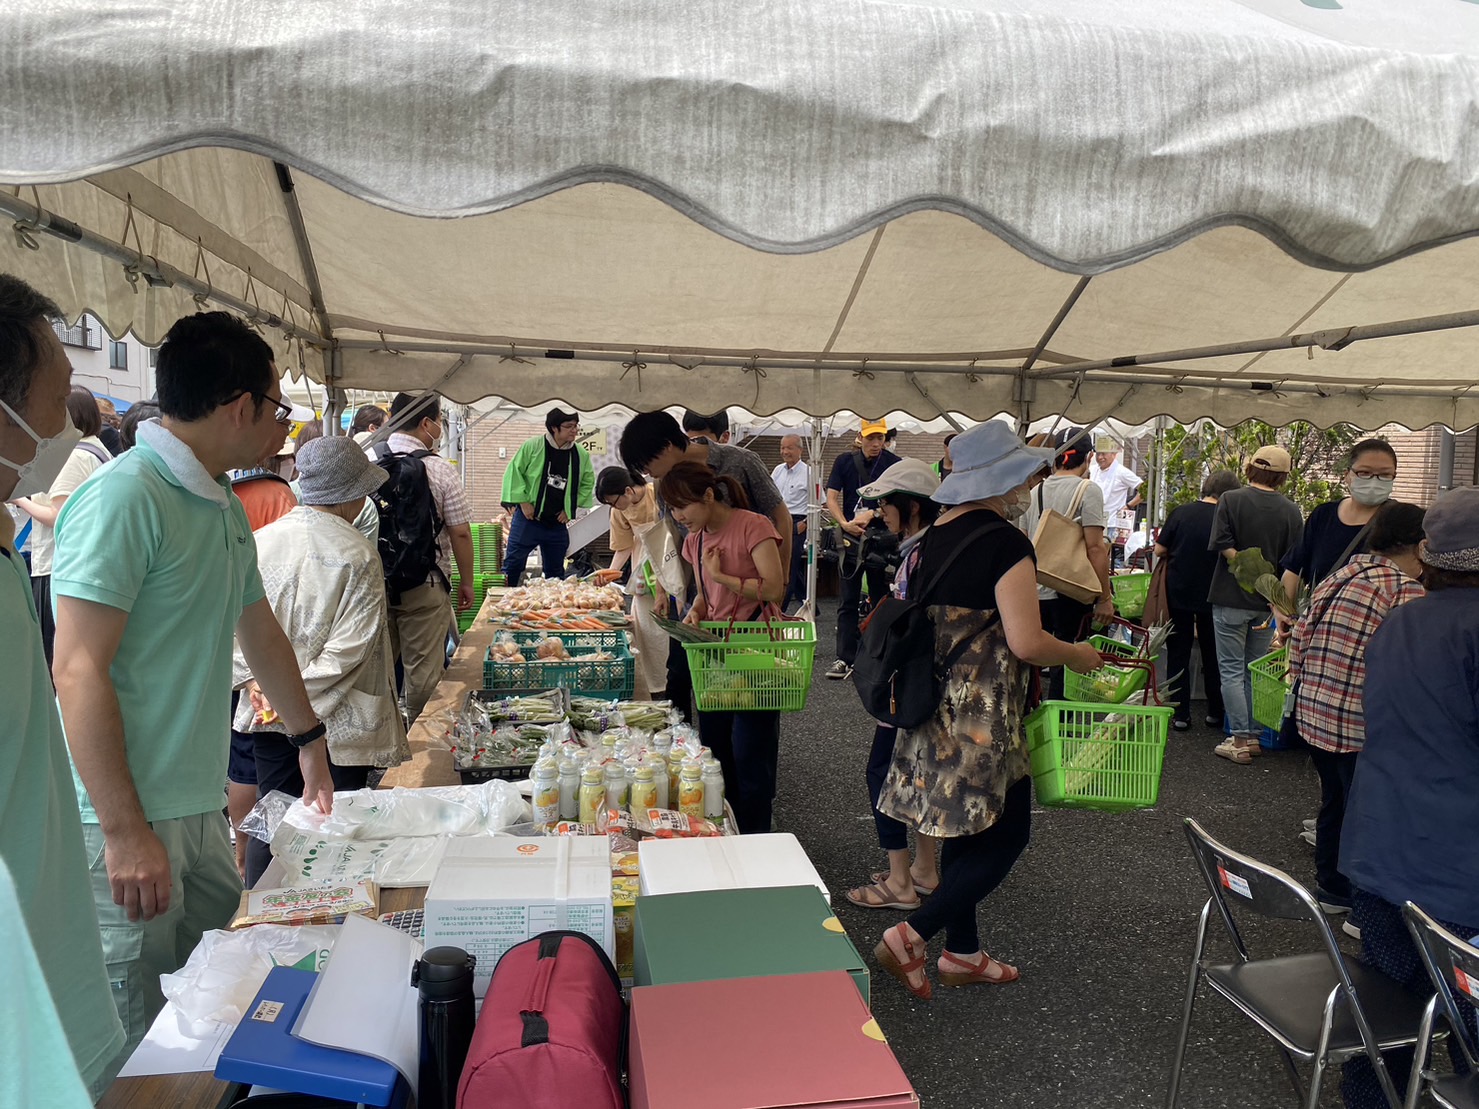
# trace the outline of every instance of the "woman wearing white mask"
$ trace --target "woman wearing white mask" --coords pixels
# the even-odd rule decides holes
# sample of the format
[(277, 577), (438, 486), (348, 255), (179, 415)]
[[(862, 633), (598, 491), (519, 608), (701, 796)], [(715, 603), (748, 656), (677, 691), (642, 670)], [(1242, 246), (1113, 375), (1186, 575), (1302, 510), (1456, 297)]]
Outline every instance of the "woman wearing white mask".
[[(1062, 595), (1045, 586), (1037, 586), (1042, 624), (1047, 633), (1068, 642), (1079, 640), (1085, 618), (1091, 614), (1099, 625), (1115, 616), (1109, 580), (1110, 554), (1105, 538), (1107, 521), (1103, 491), (1087, 474), (1093, 454), (1092, 439), (1079, 428), (1070, 428), (1057, 436), (1058, 453), (1055, 457), (1052, 475), (1030, 496), (1029, 511), (1023, 525), (1027, 535), (1033, 536), (1040, 516), (1051, 509), (1081, 525), (1087, 556), (1100, 581), (1101, 593), (1094, 606)], [(1064, 672), (1060, 666), (1049, 670), (1047, 698), (1062, 699), (1064, 695)]]
[(940, 885), (905, 921), (887, 930), (874, 952), (882, 967), (925, 1001), (933, 994), (925, 969), (927, 943), (938, 933), (946, 933), (937, 973), (943, 986), (1009, 983), (1019, 977), (1016, 969), (984, 953), (977, 930), (977, 905), (1003, 881), (1028, 843), (1031, 821), (1030, 765), (1022, 724), (1028, 704), (1031, 667), (1065, 665), (1090, 673), (1101, 661), (1092, 645), (1062, 642), (1043, 631), (1036, 602), (1036, 568), (1032, 542), (1006, 520), (1026, 507), (1028, 494), (1055, 455), (1052, 449), (1025, 447), (1007, 423), (991, 420), (960, 434), (952, 443), (953, 471), (931, 496), (944, 509), (922, 539), (910, 598), (928, 604), (934, 620), (936, 660), (952, 659), (935, 712), (921, 725), (900, 731), (877, 805), (884, 814), (940, 839)]
[[(1302, 582), (1312, 589), (1355, 555), (1369, 550), (1367, 540), (1377, 509), (1391, 498), (1397, 471), (1397, 455), (1386, 440), (1372, 438), (1356, 443), (1347, 457), (1345, 479), (1350, 495), (1318, 506), (1309, 514), (1300, 541), (1280, 563), (1282, 585), (1291, 602), (1297, 598)], [(1287, 635), (1289, 628), (1281, 626), (1280, 635)]]

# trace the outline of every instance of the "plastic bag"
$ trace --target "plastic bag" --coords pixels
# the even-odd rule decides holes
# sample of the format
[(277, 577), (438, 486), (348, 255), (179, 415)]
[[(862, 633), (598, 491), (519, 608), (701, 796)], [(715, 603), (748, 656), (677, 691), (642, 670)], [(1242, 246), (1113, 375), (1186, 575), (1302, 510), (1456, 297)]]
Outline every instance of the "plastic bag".
[(317, 831), (326, 817), (315, 807), (311, 808), (304, 805), (301, 799), (280, 791), (272, 791), (260, 798), (241, 823), (239, 830), (265, 843), (271, 843), (281, 823), (285, 820), (292, 826), (305, 831)]
[(279, 964), (317, 971), (324, 968), (340, 929), (336, 926), (308, 926), (259, 925), (238, 932), (207, 930), (181, 970), (160, 976), (162, 992), (179, 1010), (181, 1027), (192, 1036), (203, 1037), (213, 1033), (215, 1022), (237, 1024), (242, 1020), (271, 969)]
[(284, 821), (271, 845), (274, 857), (281, 863), (289, 883), (372, 881), (384, 888), (429, 885), (444, 854), (449, 836), (404, 837), (395, 839), (371, 840), (330, 837), (294, 828)]

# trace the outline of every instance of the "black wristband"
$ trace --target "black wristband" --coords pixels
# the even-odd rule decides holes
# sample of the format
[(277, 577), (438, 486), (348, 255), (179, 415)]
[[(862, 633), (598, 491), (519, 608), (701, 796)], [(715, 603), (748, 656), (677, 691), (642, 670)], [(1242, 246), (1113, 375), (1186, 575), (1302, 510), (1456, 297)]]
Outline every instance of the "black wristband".
[(296, 735), (289, 734), (284, 738), (295, 748), (300, 749), (326, 736), (327, 729), (325, 722), (319, 721), (316, 725), (304, 733)]

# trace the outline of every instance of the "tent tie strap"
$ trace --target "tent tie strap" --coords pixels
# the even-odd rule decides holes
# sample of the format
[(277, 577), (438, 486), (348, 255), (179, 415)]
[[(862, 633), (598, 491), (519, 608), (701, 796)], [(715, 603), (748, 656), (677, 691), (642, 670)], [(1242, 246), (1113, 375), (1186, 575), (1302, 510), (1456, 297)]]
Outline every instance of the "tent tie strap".
[(402, 351), (391, 348), (387, 341), (383, 330), (376, 330), (381, 342), (381, 348), (375, 353), (386, 353), (399, 356), (403, 354)]
[(857, 370), (852, 371), (853, 380), (875, 380), (875, 374), (871, 371), (867, 369), (867, 360), (865, 359)]
[(758, 364), (758, 357), (753, 357), (741, 369), (746, 374), (753, 373), (756, 379), (754, 400), (751, 407), (758, 407), (760, 395), (761, 382), (768, 376), (765, 369)]
[(207, 287), (206, 292), (193, 294), (192, 298), (199, 308), (205, 309), (214, 293), (213, 281), (209, 273), (208, 264), (201, 237), (197, 237), (197, 253), (194, 266), (192, 270), (192, 280), (199, 280), (203, 271), (203, 278)]
[(646, 362), (641, 360), (638, 351), (633, 351), (632, 359), (622, 363), (622, 374), (618, 380), (624, 380), (628, 373), (635, 371), (636, 375), (636, 383), (638, 392), (642, 390), (641, 379), (641, 372), (648, 367)]
[(515, 343), (509, 345), (509, 354), (499, 356), (499, 363), (512, 362), (516, 364), (533, 365), (532, 361), (517, 355)]

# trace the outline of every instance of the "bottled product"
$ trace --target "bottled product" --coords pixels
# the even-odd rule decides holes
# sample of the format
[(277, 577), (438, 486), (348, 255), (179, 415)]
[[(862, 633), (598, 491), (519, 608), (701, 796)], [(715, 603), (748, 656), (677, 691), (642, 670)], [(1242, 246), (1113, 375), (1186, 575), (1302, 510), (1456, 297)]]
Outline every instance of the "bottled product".
[(704, 805), (704, 785), (702, 777), (702, 767), (696, 759), (685, 759), (681, 766), (679, 789), (679, 811), (684, 815), (694, 818), (702, 818)]
[(649, 809), (657, 807), (658, 792), (653, 766), (643, 764), (636, 769), (630, 789), (630, 810), (634, 815), (645, 812)]
[(536, 762), (532, 772), (534, 823), (547, 827), (559, 821), (560, 784), (558, 766), (554, 760), (545, 758)]
[(559, 817), (563, 820), (579, 820), (579, 800), (581, 767), (577, 759), (567, 756), (559, 760)]
[(703, 815), (706, 819), (722, 824), (724, 816), (724, 783), (721, 764), (715, 758), (704, 761), (701, 768), (704, 792)]
[(676, 807), (680, 791), (680, 778), (681, 768), (685, 755), (680, 748), (674, 747), (667, 757), (669, 785), (669, 807)]
[(626, 811), (629, 784), (625, 767), (619, 762), (606, 763), (604, 780), (606, 790), (605, 803), (607, 808)]
[(594, 824), (605, 805), (606, 797), (605, 777), (602, 768), (598, 765), (590, 764), (582, 771), (579, 795), (579, 809), (578, 814), (580, 822)]
[(647, 764), (653, 770), (657, 796), (656, 807), (660, 809), (669, 809), (670, 785), (668, 765), (666, 759), (659, 755), (653, 754), (648, 757)]

